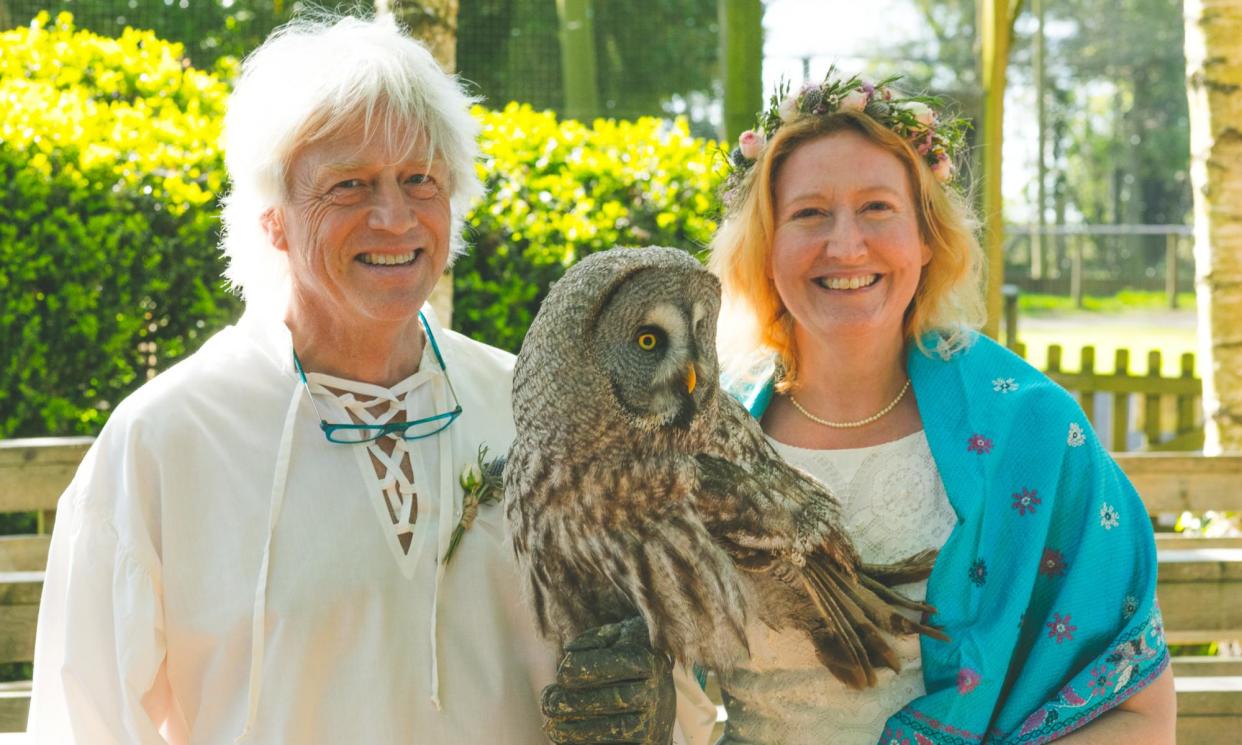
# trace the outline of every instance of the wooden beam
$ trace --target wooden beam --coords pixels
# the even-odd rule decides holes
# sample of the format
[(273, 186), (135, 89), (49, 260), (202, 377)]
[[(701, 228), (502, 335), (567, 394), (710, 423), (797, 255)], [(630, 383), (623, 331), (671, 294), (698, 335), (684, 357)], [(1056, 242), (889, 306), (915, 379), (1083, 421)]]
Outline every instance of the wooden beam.
[(556, 0), (560, 27), (560, 41), (565, 117), (588, 121), (599, 114), (595, 43), (592, 0)]
[(718, 0), (721, 52), (722, 76), (724, 84), (723, 138), (731, 146), (742, 132), (754, 126), (757, 113), (764, 104), (762, 85), (763, 35), (762, 22), (763, 8), (760, 0)]
[(55, 509), (57, 500), (68, 484), (91, 443), (90, 438), (39, 438), (0, 441), (0, 513), (47, 510)]
[(1002, 160), (1004, 105), (1007, 67), (1015, 20), (1022, 7), (1022, 0), (979, 0), (979, 27), (982, 35), (981, 54), (981, 74), (983, 93), (981, 150), (982, 156), (982, 203), (983, 241), (987, 270), (987, 318), (983, 331), (992, 338), (998, 338), (1003, 304), (1001, 289), (1004, 281), (1003, 240)]
[(1202, 512), (1208, 510), (1242, 510), (1242, 490), (1237, 485), (1242, 482), (1242, 455), (1208, 457), (1186, 454), (1114, 453), (1113, 456), (1142, 497), (1149, 513), (1174, 513), (1183, 511)]

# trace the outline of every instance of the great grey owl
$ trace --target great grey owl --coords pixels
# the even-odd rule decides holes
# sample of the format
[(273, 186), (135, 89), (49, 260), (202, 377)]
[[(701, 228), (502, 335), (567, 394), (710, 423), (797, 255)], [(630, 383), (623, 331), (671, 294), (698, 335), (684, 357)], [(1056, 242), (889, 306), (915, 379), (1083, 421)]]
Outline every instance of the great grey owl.
[(887, 587), (927, 576), (933, 555), (926, 552), (891, 567), (864, 565), (840, 525), (838, 502), (820, 484), (782, 461), (746, 410), (718, 387), (715, 339), (721, 289), (715, 277), (682, 250), (653, 248), (608, 250), (583, 259), (552, 287), (526, 337), (516, 363), (512, 394), (517, 433), (505, 466), (505, 503), (513, 544), (542, 633), (564, 643), (589, 628), (639, 614), (646, 620), (653, 648), (726, 673), (748, 656), (745, 630), (748, 618), (757, 617), (773, 628), (802, 628), (813, 640), (821, 662), (846, 684), (857, 689), (875, 684), (877, 666), (901, 667), (884, 634), (925, 633), (944, 638), (936, 628), (906, 618), (896, 608), (930, 611)]

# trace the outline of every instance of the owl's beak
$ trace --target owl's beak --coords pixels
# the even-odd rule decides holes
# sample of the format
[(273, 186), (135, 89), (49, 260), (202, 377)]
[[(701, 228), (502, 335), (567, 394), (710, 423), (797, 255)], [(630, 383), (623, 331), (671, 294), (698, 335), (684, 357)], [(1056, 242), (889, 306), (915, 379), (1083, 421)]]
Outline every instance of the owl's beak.
[(685, 382), (688, 392), (692, 394), (695, 389), (697, 380), (695, 367), (692, 362), (688, 367)]

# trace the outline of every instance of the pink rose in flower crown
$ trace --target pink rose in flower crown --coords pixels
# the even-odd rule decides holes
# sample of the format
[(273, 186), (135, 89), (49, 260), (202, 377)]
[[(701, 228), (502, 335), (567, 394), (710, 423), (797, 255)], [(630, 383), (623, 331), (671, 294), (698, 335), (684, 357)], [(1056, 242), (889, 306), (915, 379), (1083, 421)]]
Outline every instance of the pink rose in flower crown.
[(911, 101), (904, 104), (904, 108), (913, 115), (919, 123), (925, 126), (931, 126), (935, 118), (935, 113), (930, 107), (923, 103), (918, 101)]
[(748, 160), (756, 160), (766, 142), (765, 136), (762, 132), (758, 132), (754, 130), (747, 130), (740, 135), (739, 140), (739, 149), (742, 156)]
[(932, 173), (941, 184), (947, 182), (953, 177), (953, 168), (950, 159), (946, 156), (942, 155), (931, 167)]
[(929, 130), (923, 137), (916, 141), (915, 146), (917, 151), (921, 156), (926, 157), (931, 151), (934, 145), (934, 139), (933, 132)]
[(869, 101), (870, 95), (864, 89), (856, 89), (848, 93), (840, 100), (838, 108), (844, 111), (848, 110), (861, 111), (865, 108)]

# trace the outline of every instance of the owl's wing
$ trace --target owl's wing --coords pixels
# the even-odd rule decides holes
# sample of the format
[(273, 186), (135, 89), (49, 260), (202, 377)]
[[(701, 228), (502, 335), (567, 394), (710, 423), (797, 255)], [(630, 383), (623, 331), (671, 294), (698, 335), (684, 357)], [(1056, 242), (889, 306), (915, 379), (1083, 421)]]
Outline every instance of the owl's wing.
[(646, 621), (653, 647), (683, 662), (697, 662), (716, 668), (730, 668), (748, 655), (745, 632), (748, 603), (745, 584), (727, 553), (717, 545), (692, 508), (687, 487), (696, 482), (693, 464), (683, 457), (650, 458), (640, 462), (598, 458), (570, 464), (551, 461), (543, 451), (520, 442), (511, 449), (506, 472), (506, 509), (514, 547), (542, 633), (564, 643), (588, 628), (629, 617), (638, 612)]
[(924, 604), (911, 601), (890, 589), (886, 584), (927, 577), (935, 553), (924, 552), (894, 566), (864, 566), (841, 524), (839, 503), (820, 483), (782, 461), (764, 438), (756, 422), (733, 400), (723, 401), (720, 432), (712, 452), (698, 454), (700, 487), (696, 492), (696, 507), (709, 531), (742, 569), (767, 574), (802, 594), (814, 609), (817, 621), (808, 628), (822, 662), (844, 683), (856, 689), (876, 684), (875, 667), (882, 665), (898, 671), (900, 662), (882, 632), (893, 634), (923, 633), (944, 639), (936, 628), (909, 619), (898, 611), (899, 607), (926, 612), (934, 610)]

